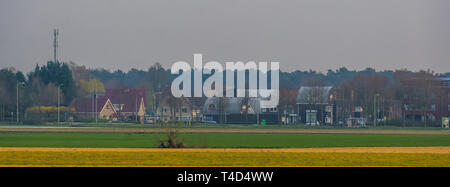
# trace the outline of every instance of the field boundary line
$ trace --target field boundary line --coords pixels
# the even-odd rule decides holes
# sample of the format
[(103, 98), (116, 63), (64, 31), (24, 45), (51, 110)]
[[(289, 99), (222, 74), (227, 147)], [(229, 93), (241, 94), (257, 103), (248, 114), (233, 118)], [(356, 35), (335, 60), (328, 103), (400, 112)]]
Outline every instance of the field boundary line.
[(411, 153), (424, 154), (428, 153), (433, 154), (450, 154), (450, 146), (440, 146), (438, 147), (342, 147), (320, 148), (195, 148), (173, 149), (151, 148), (54, 148), (32, 147), (0, 147), (0, 152), (144, 152), (194, 152), (243, 152), (258, 152), (281, 153)]
[[(382, 134), (405, 135), (450, 135), (450, 131), (446, 130), (377, 130), (341, 129), (238, 129), (230, 128), (232, 129), (209, 128), (181, 128), (176, 130), (180, 133), (232, 133), (255, 134)], [(29, 132), (44, 133), (167, 133), (167, 129), (159, 128), (120, 128), (0, 128), (0, 133), (25, 133)]]

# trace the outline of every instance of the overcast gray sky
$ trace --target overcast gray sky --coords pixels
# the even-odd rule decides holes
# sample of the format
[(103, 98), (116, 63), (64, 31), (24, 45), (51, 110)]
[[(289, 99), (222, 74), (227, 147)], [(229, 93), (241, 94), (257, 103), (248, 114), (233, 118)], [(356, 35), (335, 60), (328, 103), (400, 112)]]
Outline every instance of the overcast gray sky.
[(350, 69), (362, 69), (373, 66), (376, 70), (407, 68), (411, 70), (430, 69), (440, 72), (450, 72), (450, 0), (295, 0), (291, 1), (275, 0), (156, 0), (0, 0), (0, 68), (13, 66), (24, 71), (31, 71), (36, 64), (43, 64), (52, 58), (52, 28), (60, 28), (60, 61), (71, 61), (92, 68), (101, 67), (112, 70), (146, 69), (158, 61), (166, 67), (177, 61), (193, 62), (193, 53), (202, 53), (204, 61), (216, 60), (223, 63), (227, 61), (279, 61), (282, 71), (305, 70), (311, 69), (324, 72), (344, 66)]

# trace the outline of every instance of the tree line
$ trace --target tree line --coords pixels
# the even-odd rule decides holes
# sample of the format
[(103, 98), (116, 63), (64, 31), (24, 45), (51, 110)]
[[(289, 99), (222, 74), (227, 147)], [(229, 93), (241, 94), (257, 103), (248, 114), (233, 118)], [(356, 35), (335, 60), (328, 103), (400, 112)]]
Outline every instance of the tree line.
[[(0, 70), (0, 120), (5, 121), (11, 119), (16, 115), (17, 99), (18, 98), (19, 110), (22, 118), (27, 108), (34, 107), (33, 111), (40, 110), (40, 106), (56, 106), (58, 102), (58, 91), (61, 105), (68, 106), (75, 97), (90, 97), (95, 93), (101, 93), (110, 88), (137, 88), (146, 90), (147, 99), (147, 109), (152, 110), (156, 96), (170, 96), (170, 84), (174, 77), (168, 69), (163, 68), (158, 62), (146, 70), (131, 69), (127, 72), (120, 70), (112, 71), (104, 69), (90, 69), (72, 62), (66, 63), (50, 61), (41, 66), (37, 65), (33, 71), (26, 74), (13, 68), (7, 68)], [(437, 77), (449, 77), (450, 73), (437, 74), (431, 71), (412, 72), (407, 70), (385, 71), (376, 71), (370, 67), (360, 71), (352, 70), (343, 67), (336, 70), (330, 70), (325, 73), (310, 70), (304, 71), (280, 72), (280, 108), (287, 108), (289, 103), (295, 103), (295, 94), (301, 85), (334, 86), (339, 93), (338, 97), (343, 100), (349, 100), (367, 108), (374, 104), (373, 97), (377, 94), (381, 95), (385, 101), (406, 99), (412, 103), (410, 107), (421, 108), (426, 107), (430, 104), (428, 98), (438, 95), (435, 84), (432, 80)]]

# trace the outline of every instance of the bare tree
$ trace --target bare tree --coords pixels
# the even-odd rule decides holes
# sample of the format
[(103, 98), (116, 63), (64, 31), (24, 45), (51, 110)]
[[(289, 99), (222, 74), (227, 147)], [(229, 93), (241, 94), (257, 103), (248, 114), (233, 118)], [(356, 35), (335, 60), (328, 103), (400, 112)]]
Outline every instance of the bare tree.
[(378, 111), (375, 111), (376, 105), (374, 97), (380, 98), (384, 98), (385, 92), (388, 85), (388, 80), (386, 76), (377, 74), (357, 74), (350, 80), (341, 83), (338, 89), (341, 97), (344, 103), (344, 107), (348, 111), (352, 111), (354, 106), (360, 106), (364, 109), (363, 112), (366, 117), (373, 115), (371, 119), (375, 119), (375, 115)]
[(219, 115), (219, 123), (225, 123), (225, 120), (226, 110), (228, 106), (228, 99), (224, 97), (218, 97), (217, 107)]
[[(296, 96), (298, 93), (298, 89), (290, 89), (284, 86), (283, 85), (280, 89), (280, 93), (278, 109), (278, 117), (279, 121), (281, 121), (280, 114), (281, 112), (285, 113), (285, 112), (289, 114), (291, 110), (295, 110), (296, 100)], [(286, 115), (285, 118), (287, 117)]]
[(414, 123), (416, 122), (415, 117), (418, 113), (420, 115), (425, 126), (427, 126), (428, 119), (431, 114), (427, 111), (431, 111), (431, 105), (439, 98), (440, 92), (439, 82), (436, 77), (435, 73), (429, 70), (427, 71), (412, 72), (405, 70), (393, 72), (393, 75), (396, 80), (396, 97), (403, 100), (405, 107), (405, 113), (410, 110), (412, 118)]
[[(304, 81), (302, 85), (307, 88), (306, 92), (307, 92), (303, 99), (307, 104), (309, 106), (309, 110), (319, 111), (319, 106), (325, 104), (323, 99), (327, 99), (327, 98), (324, 87), (326, 85), (324, 80), (319, 78), (314, 78)], [(319, 122), (323, 122), (324, 113), (323, 110), (321, 110)], [(317, 112), (316, 114), (315, 113), (317, 119)]]

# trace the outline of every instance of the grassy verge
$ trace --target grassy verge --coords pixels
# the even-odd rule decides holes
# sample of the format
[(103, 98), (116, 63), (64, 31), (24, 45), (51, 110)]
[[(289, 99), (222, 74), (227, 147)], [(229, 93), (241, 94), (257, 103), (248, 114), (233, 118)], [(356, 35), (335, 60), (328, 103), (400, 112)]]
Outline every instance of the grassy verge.
[[(298, 148), (321, 147), (405, 147), (428, 146), (450, 146), (450, 135), (389, 135), (367, 134), (256, 134), (234, 133), (181, 133), (179, 138), (184, 141), (188, 147), (234, 148)], [(158, 147), (158, 140), (165, 139), (167, 134), (161, 133), (58, 133), (0, 133), (0, 147), (66, 147), (70, 148), (75, 147), (98, 148), (151, 148)]]
[[(292, 125), (284, 125), (270, 124), (266, 125), (246, 124), (215, 124), (197, 123), (193, 123), (189, 125), (185, 123), (178, 123), (177, 127), (184, 128), (209, 128), (232, 129), (335, 129), (368, 130), (372, 129), (377, 130), (430, 130), (445, 131), (449, 131), (449, 129), (444, 129), (439, 126), (430, 126), (426, 127), (420, 126), (413, 127), (409, 126), (404, 127), (400, 126), (379, 126), (377, 127), (369, 126), (357, 128), (352, 128), (341, 126), (311, 126), (302, 124)], [(54, 123), (49, 123), (47, 124), (0, 124), (0, 127), (18, 127), (22, 128), (27, 127), (42, 127), (85, 127), (108, 128), (161, 128), (160, 124), (148, 124), (126, 123), (71, 123), (73, 124), (66, 123), (62, 123), (58, 124)], [(173, 126), (176, 124), (169, 124)]]

